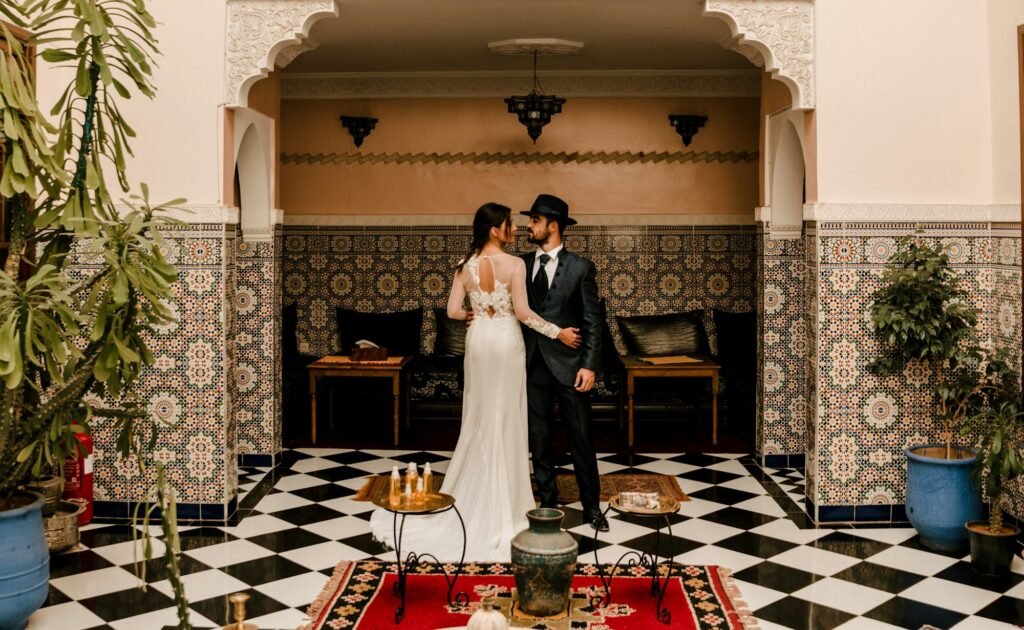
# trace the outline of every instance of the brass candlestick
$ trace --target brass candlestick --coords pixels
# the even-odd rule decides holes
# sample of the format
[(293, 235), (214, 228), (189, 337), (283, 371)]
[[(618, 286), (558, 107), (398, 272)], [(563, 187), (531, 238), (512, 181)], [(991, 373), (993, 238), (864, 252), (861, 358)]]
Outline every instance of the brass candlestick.
[(258, 627), (254, 624), (244, 622), (246, 615), (245, 603), (251, 598), (247, 593), (234, 593), (228, 596), (228, 601), (232, 604), (235, 622), (222, 627), (222, 630), (258, 630)]

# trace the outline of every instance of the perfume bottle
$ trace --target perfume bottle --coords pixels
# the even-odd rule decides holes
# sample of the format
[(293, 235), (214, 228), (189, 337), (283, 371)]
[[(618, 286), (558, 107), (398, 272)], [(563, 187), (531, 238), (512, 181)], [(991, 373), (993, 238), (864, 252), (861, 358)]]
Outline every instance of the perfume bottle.
[(425, 478), (421, 477), (417, 479), (416, 496), (417, 501), (421, 501), (425, 498), (424, 485), (424, 479)]
[(393, 506), (398, 505), (401, 499), (402, 488), (401, 487), (401, 478), (397, 465), (393, 467), (391, 474), (389, 493), (389, 503)]
[(424, 487), (425, 496), (430, 495), (434, 493), (433, 480), (433, 476), (429, 461), (427, 462), (424, 467), (422, 478)]
[(406, 482), (410, 488), (414, 491), (416, 489), (419, 476), (416, 464), (413, 462), (409, 462), (406, 473)]

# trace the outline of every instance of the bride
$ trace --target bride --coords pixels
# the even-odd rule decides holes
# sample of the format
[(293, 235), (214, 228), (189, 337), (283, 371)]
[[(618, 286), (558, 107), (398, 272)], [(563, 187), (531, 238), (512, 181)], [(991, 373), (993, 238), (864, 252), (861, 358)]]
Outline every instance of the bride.
[[(527, 527), (526, 512), (536, 507), (530, 482), (527, 416), (525, 347), (520, 323), (576, 349), (581, 343), (577, 328), (562, 328), (541, 319), (529, 308), (526, 287), (526, 266), (522, 259), (504, 252), (504, 247), (514, 241), (516, 226), (512, 223), (510, 207), (488, 202), (478, 209), (473, 220), (473, 237), (468, 255), (458, 264), (447, 306), (449, 318), (471, 321), (465, 344), (463, 408), (460, 435), (440, 491), (453, 496), (465, 523), (467, 542), (465, 559), (473, 561), (509, 561), (512, 537)], [(402, 551), (432, 554), (442, 561), (458, 561), (463, 551), (457, 516), (450, 510), (437, 515), (407, 517), (402, 536)], [(370, 521), (374, 538), (393, 547), (394, 514), (377, 507)], [(463, 309), (468, 294), (471, 311)]]

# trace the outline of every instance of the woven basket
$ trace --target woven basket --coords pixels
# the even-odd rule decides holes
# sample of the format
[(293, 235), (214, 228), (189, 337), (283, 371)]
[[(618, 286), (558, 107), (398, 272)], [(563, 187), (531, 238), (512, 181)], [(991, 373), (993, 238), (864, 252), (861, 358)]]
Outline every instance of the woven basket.
[(43, 523), (45, 536), (51, 553), (61, 552), (78, 544), (79, 540), (79, 515), (85, 508), (85, 501), (80, 500), (61, 501), (55, 514), (44, 518)]

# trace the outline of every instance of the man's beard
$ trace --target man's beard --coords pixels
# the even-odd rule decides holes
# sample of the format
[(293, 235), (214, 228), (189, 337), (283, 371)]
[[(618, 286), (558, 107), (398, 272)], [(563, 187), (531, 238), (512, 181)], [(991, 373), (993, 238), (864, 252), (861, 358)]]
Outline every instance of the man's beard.
[(549, 234), (545, 233), (543, 237), (539, 236), (532, 232), (528, 232), (528, 237), (527, 239), (529, 243), (537, 245), (542, 245), (547, 241)]

